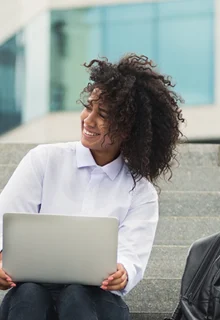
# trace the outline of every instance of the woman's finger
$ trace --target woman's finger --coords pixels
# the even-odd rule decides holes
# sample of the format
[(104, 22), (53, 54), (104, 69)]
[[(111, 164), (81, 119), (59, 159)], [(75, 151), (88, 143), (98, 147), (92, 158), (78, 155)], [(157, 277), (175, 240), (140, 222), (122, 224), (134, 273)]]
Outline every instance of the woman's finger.
[(123, 274), (124, 273), (126, 272), (123, 270), (119, 270), (113, 274), (110, 276), (109, 277), (107, 280), (110, 281), (112, 280), (110, 280), (111, 278), (116, 279), (120, 278)]
[(2, 290), (10, 288), (10, 283), (7, 281), (1, 278), (0, 279), (0, 286), (2, 289)]
[(124, 266), (120, 263), (118, 263), (117, 266), (117, 270), (125, 270)]
[(106, 290), (111, 291), (116, 291), (124, 289), (127, 283), (127, 279), (125, 280), (119, 284), (113, 285), (108, 285)]
[(1, 269), (0, 270), (0, 279), (7, 280), (5, 279), (9, 276)]
[(16, 287), (16, 284), (14, 282), (10, 282), (10, 287)]
[(127, 276), (125, 272), (120, 278), (115, 279), (111, 281), (110, 282), (109, 280), (107, 285), (109, 285), (110, 286), (119, 284), (125, 281), (126, 279), (127, 281)]
[(113, 278), (112, 276), (111, 280), (112, 279), (111, 281), (109, 277), (108, 279), (103, 281), (102, 284), (102, 285), (107, 286), (109, 283), (109, 285), (113, 285), (118, 284), (124, 281), (127, 277), (126, 273), (123, 273), (121, 277), (119, 278)]

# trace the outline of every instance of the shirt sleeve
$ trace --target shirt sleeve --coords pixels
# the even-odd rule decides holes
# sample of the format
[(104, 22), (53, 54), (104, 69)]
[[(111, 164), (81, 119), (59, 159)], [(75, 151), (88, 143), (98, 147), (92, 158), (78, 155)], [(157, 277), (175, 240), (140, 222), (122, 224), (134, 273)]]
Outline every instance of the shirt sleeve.
[(135, 187), (130, 209), (125, 219), (119, 227), (118, 256), (118, 263), (123, 264), (128, 274), (128, 282), (125, 288), (118, 292), (114, 291), (115, 294), (125, 295), (136, 286), (139, 281), (143, 279), (145, 270), (149, 259), (152, 248), (158, 221), (158, 197), (155, 188), (148, 182), (145, 179), (139, 188)]
[(43, 178), (43, 174), (41, 162), (43, 161), (43, 153), (41, 147), (37, 147), (31, 150), (22, 160), (18, 166), (9, 180), (7, 184), (0, 195), (0, 250), (4, 249), (3, 248), (2, 238), (3, 234), (3, 217), (4, 213), (22, 213), (31, 212), (35, 213), (39, 212), (41, 203), (42, 186)]

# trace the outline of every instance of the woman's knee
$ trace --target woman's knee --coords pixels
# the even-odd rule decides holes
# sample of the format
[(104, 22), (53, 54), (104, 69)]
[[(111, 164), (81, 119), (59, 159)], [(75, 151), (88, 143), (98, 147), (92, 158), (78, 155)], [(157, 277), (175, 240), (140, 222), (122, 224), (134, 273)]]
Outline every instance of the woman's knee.
[(75, 308), (75, 307), (79, 308), (87, 306), (88, 307), (92, 305), (92, 302), (90, 297), (86, 286), (76, 284), (72, 284), (67, 286), (61, 291), (58, 301), (57, 306), (57, 308), (60, 310), (64, 308)]
[(85, 286), (78, 284), (70, 284), (72, 285), (68, 285), (61, 291), (60, 298), (61, 299), (65, 299), (67, 298), (73, 301), (79, 301), (83, 299), (87, 296), (87, 290)]
[(86, 286), (76, 284), (72, 284), (65, 287), (61, 292), (59, 298), (57, 302), (57, 311), (60, 319), (64, 320), (63, 319), (67, 320), (72, 319), (83, 319), (97, 320), (96, 312), (94, 303), (90, 297)]
[(1, 319), (7, 320), (8, 318), (13, 319), (21, 318), (27, 319), (31, 312), (32, 314), (32, 319), (53, 319), (52, 316), (54, 312), (53, 302), (49, 292), (44, 288), (40, 285), (35, 283), (23, 283), (21, 284), (17, 284), (17, 287), (13, 288), (8, 292), (3, 300), (0, 313), (2, 318)]
[(39, 302), (43, 301), (47, 302), (51, 300), (51, 298), (49, 292), (47, 292), (47, 290), (40, 285), (35, 283), (21, 283), (23, 284), (18, 284), (17, 288), (11, 289), (15, 291), (16, 298), (17, 298), (20, 300), (32, 303), (35, 302), (39, 301)]
[(94, 303), (95, 303), (97, 314), (100, 319), (106, 319), (110, 320), (119, 319), (117, 320), (124, 319), (129, 320), (130, 318), (129, 309), (127, 305), (123, 299), (119, 296), (114, 294), (109, 291), (105, 291), (98, 287), (90, 287), (89, 290)]
[(18, 284), (16, 288), (11, 289), (10, 298), (10, 309), (17, 308), (25, 308), (34, 310), (37, 309), (41, 310), (42, 312), (46, 312), (46, 310), (48, 310), (52, 309), (53, 301), (51, 296), (49, 292), (43, 287), (39, 284), (33, 283), (21, 283), (23, 284)]

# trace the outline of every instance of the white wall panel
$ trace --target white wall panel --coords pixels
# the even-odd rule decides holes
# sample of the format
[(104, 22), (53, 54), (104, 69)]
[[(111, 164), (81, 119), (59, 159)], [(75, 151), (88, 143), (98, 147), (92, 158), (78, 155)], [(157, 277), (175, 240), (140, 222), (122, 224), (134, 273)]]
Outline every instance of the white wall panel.
[(47, 9), (48, 7), (49, 0), (35, 0), (37, 1), (29, 0), (0, 0), (0, 43), (4, 42), (8, 38), (10, 37), (20, 29), (28, 23), (36, 16), (41, 12)]
[(220, 105), (208, 105), (206, 106), (188, 106), (183, 109), (183, 114), (186, 121), (186, 127), (184, 124), (183, 131), (188, 139), (197, 140), (203, 140), (220, 139), (220, 124), (219, 126), (220, 118)]
[(25, 52), (26, 57), (25, 66), (25, 97), (23, 115), (23, 122), (26, 123), (34, 119), (43, 116), (49, 112), (50, 78), (50, 16), (49, 12), (43, 12), (26, 27), (24, 32), (25, 46), (26, 51)]
[[(61, 8), (76, 7), (80, 7), (102, 5), (117, 4), (130, 3), (134, 3), (153, 2), (159, 2), (168, 1), (166, 0), (50, 0), (50, 7), (53, 8)], [(175, 0), (178, 1), (180, 0)]]

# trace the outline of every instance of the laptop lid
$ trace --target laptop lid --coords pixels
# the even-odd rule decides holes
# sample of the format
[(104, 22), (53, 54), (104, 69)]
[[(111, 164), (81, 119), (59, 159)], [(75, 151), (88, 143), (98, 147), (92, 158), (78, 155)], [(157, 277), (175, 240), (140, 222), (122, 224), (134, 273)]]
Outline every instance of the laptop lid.
[(117, 261), (118, 225), (118, 219), (113, 217), (62, 216), (57, 215), (18, 213), (6, 213), (3, 217), (3, 268), (15, 282), (63, 283), (61, 284), (78, 283), (88, 285), (101, 285), (103, 280), (116, 271)]

